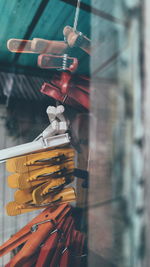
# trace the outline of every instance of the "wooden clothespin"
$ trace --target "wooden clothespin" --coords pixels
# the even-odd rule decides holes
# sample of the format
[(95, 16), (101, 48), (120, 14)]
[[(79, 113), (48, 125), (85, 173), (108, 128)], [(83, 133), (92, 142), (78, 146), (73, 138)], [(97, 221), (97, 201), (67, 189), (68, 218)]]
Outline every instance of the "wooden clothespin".
[(83, 33), (79, 32), (73, 28), (69, 26), (66, 26), (63, 31), (63, 32), (66, 42), (70, 48), (77, 47), (81, 48), (84, 51), (88, 54), (90, 55), (91, 51), (91, 43), (90, 39), (86, 37)]
[(11, 52), (20, 53), (35, 53), (39, 54), (46, 53), (59, 54), (63, 54), (66, 50), (68, 48), (68, 44), (63, 41), (51, 41), (43, 39), (37, 38), (33, 38), (33, 40), (14, 39), (9, 39), (7, 43), (7, 47)]

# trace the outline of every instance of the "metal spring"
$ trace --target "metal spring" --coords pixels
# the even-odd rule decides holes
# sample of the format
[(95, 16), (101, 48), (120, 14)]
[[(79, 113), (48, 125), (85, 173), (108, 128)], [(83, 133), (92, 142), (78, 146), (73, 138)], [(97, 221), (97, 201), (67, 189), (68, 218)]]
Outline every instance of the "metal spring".
[(67, 59), (68, 55), (66, 54), (64, 54), (63, 57), (62, 69), (65, 70), (66, 70), (67, 66)]

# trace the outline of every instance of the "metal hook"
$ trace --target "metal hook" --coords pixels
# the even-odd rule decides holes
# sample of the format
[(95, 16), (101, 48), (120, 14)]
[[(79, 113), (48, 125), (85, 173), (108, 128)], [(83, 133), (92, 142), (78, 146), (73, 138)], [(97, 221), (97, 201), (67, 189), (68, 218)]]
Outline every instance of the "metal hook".
[(30, 232), (36, 232), (38, 228), (38, 224), (39, 225), (43, 224), (47, 222), (52, 222), (54, 226), (55, 224), (56, 226), (56, 224), (53, 219), (48, 219), (50, 220), (46, 220), (35, 224), (31, 226), (30, 230), (32, 231)]

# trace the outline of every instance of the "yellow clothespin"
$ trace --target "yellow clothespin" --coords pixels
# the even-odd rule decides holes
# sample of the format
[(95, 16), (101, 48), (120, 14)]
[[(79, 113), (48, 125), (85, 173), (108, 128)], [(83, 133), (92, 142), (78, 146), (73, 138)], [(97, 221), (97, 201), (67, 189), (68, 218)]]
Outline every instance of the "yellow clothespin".
[(65, 177), (62, 184), (61, 178), (56, 180), (59, 180), (57, 184), (53, 181), (52, 183), (46, 183), (39, 186), (33, 190), (32, 194), (33, 202), (37, 204), (39, 204), (44, 203), (42, 202), (48, 198), (49, 200), (49, 196), (51, 196), (57, 194), (58, 194), (58, 192), (62, 190), (62, 187), (63, 189), (65, 185), (71, 183), (73, 179), (72, 177), (69, 177), (69, 180), (66, 180)]
[(59, 148), (61, 149), (48, 150), (43, 152), (31, 154), (29, 154), (22, 156), (9, 159), (6, 163), (6, 167), (9, 172), (16, 172), (23, 173), (25, 172), (34, 170), (38, 168), (42, 168), (44, 166), (49, 166), (59, 164), (66, 161), (73, 159), (75, 155), (75, 153), (74, 149), (70, 148)]
[(8, 177), (8, 185), (12, 188), (28, 189), (36, 186), (43, 183), (48, 181), (53, 178), (59, 178), (69, 174), (73, 172), (74, 168), (74, 161), (69, 161), (59, 165), (51, 166), (25, 173), (16, 173), (9, 176)]
[[(63, 185), (67, 184), (66, 183), (66, 180), (64, 176), (63, 178), (53, 179), (43, 184), (36, 187), (31, 190), (17, 190), (14, 195), (14, 197), (15, 201), (19, 204), (24, 204), (30, 202), (28, 201), (32, 201), (36, 204), (40, 202), (38, 199), (39, 199), (43, 196), (50, 192), (52, 192)], [(35, 200), (36, 198), (37, 200), (37, 201)]]
[(28, 212), (38, 209), (45, 208), (45, 207), (59, 205), (64, 203), (68, 203), (74, 201), (75, 201), (76, 197), (74, 188), (70, 187), (64, 189), (62, 189), (59, 193), (54, 195), (50, 195), (39, 205), (37, 205), (32, 202), (31, 202), (24, 204), (19, 204), (15, 201), (9, 202), (6, 206), (6, 210), (8, 215), (10, 216), (14, 216)]

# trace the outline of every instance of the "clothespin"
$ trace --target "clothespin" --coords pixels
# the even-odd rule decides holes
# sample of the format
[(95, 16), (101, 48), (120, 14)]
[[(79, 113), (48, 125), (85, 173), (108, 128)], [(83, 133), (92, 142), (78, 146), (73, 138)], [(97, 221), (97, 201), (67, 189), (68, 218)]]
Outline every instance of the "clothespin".
[[(88, 256), (86, 255), (88, 254), (83, 253), (84, 249), (85, 238), (84, 234), (78, 231), (74, 230), (72, 234), (72, 242), (70, 248), (70, 266), (74, 267), (79, 266), (80, 266), (81, 262), (82, 259)], [(60, 267), (68, 267), (64, 264), (64, 265), (60, 264)], [(61, 263), (64, 263), (63, 259), (62, 257)]]
[(74, 159), (75, 153), (74, 149), (70, 148), (58, 148), (60, 149), (55, 149), (42, 152), (39, 153), (29, 154), (23, 156), (17, 157), (7, 160), (6, 165), (7, 170), (10, 172), (24, 173), (27, 172), (46, 166), (51, 166), (60, 164), (67, 161), (72, 160)]
[(15, 173), (8, 176), (8, 185), (12, 188), (29, 189), (40, 184), (48, 181), (51, 179), (59, 178), (69, 174), (73, 172), (74, 170), (74, 161), (69, 161), (60, 165), (56, 165), (47, 167), (42, 167), (44, 168), (37, 169), (23, 173)]
[[(67, 219), (63, 219), (57, 226), (55, 230), (50, 233), (50, 235), (46, 241), (41, 248), (38, 258), (37, 257), (36, 267), (46, 266), (46, 263), (49, 267), (52, 260), (54, 260), (54, 254), (56, 258), (56, 260), (55, 264), (57, 264), (58, 261), (60, 256), (60, 242), (63, 243), (65, 238), (66, 240), (66, 235), (70, 234), (73, 231), (74, 227), (74, 222), (71, 216), (67, 216), (69, 217)], [(57, 252), (59, 257), (57, 259), (57, 254), (56, 256)]]
[(50, 206), (54, 206), (58, 205), (75, 201), (76, 197), (75, 193), (74, 188), (70, 187), (62, 189), (58, 194), (56, 190), (56, 194), (48, 194), (44, 196), (40, 196), (40, 199), (38, 199), (38, 202), (40, 202), (40, 204), (36, 204), (31, 201), (27, 202), (29, 203), (19, 204), (15, 201), (9, 202), (6, 206), (6, 210), (8, 215), (10, 216), (14, 216), (28, 212)]
[(64, 115), (63, 115), (65, 108), (64, 110), (64, 106), (60, 105), (56, 107), (52, 106), (49, 106), (46, 111), (50, 122), (50, 124), (36, 139), (42, 138), (45, 139), (51, 136), (57, 135), (58, 136), (64, 134), (68, 129), (68, 125), (67, 120), (66, 120)]
[[(25, 260), (27, 261), (21, 266), (24, 267), (31, 267), (35, 266), (37, 260), (38, 254), (38, 252), (36, 252), (33, 256)], [(11, 267), (11, 260), (9, 263), (4, 266), (6, 267)]]
[[(49, 183), (49, 182), (46, 183), (39, 186), (35, 189), (34, 189), (32, 193), (33, 203), (38, 204), (42, 204), (45, 200), (45, 199), (49, 198), (50, 193), (52, 197), (56, 194), (60, 192), (64, 187), (66, 185), (72, 182), (73, 180), (73, 176), (70, 176), (66, 178), (65, 177), (56, 179)], [(66, 191), (63, 191), (63, 194), (66, 193), (68, 194), (68, 188), (66, 188)]]
[(49, 69), (55, 69), (64, 71), (68, 71), (73, 72), (77, 69), (78, 65), (78, 61), (77, 58), (68, 56), (67, 54), (59, 55), (61, 56), (56, 55), (46, 54), (42, 54), (38, 56), (38, 65), (40, 68)]
[(54, 253), (49, 263), (49, 266), (51, 267), (55, 266), (59, 266), (59, 263), (61, 255), (68, 244), (69, 242), (67, 241), (70, 241), (70, 237), (75, 226), (74, 227), (74, 223), (73, 220), (71, 224), (70, 222), (70, 226), (69, 224), (67, 228), (66, 226), (65, 229), (64, 234), (62, 239), (61, 237), (58, 243), (57, 248)]
[(77, 87), (75, 84), (71, 86), (68, 86), (68, 84), (65, 85), (65, 89), (67, 92), (68, 93), (63, 93), (61, 88), (58, 88), (55, 84), (54, 86), (54, 82), (50, 83), (44, 83), (41, 88), (40, 91), (45, 94), (55, 99), (56, 100), (60, 101), (63, 103), (77, 107), (81, 107), (82, 105), (85, 109), (89, 109), (89, 93), (88, 89), (83, 86), (82, 85)]
[(9, 39), (7, 43), (7, 47), (11, 52), (20, 53), (35, 53), (40, 54), (44, 53), (61, 54), (65, 52), (68, 47), (67, 43), (66, 43), (63, 41), (51, 41), (43, 39), (37, 38), (33, 38), (33, 40), (14, 39)]
[(0, 247), (0, 256), (3, 256), (20, 245), (24, 244), (23, 248), (15, 255), (11, 261), (10, 267), (17, 267), (22, 266), (22, 264), (26, 262), (27, 259), (33, 256), (35, 252), (39, 249), (41, 244), (46, 240), (50, 232), (55, 229), (57, 224), (65, 217), (67, 216), (70, 211), (70, 206), (66, 205), (68, 204), (63, 204), (56, 208), (50, 208), (50, 207), (46, 209), (25, 226), (2, 245)]
[(61, 254), (59, 256), (59, 265), (60, 267), (64, 267), (71, 266), (70, 263), (70, 258), (71, 256), (70, 249), (72, 242), (72, 237), (73, 233), (75, 230), (76, 229), (71, 229), (73, 230), (69, 232), (67, 237), (63, 245), (63, 247), (61, 251)]
[[(69, 144), (70, 142), (70, 138), (68, 134), (66, 132), (68, 128), (67, 120), (65, 119), (62, 121), (58, 118), (52, 122), (51, 123), (36, 139), (32, 142), (17, 146), (1, 150), (0, 161), (0, 162), (4, 161), (9, 158), (11, 158), (22, 155), (40, 151), (60, 146)], [(57, 108), (53, 107), (59, 110), (59, 106)], [(63, 115), (62, 112), (61, 115)]]
[(69, 47), (78, 47), (85, 51), (88, 54), (90, 54), (91, 48), (91, 42), (89, 38), (88, 38), (80, 32), (73, 30), (75, 29), (69, 26), (66, 26), (63, 31), (64, 36), (67, 43)]

